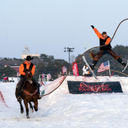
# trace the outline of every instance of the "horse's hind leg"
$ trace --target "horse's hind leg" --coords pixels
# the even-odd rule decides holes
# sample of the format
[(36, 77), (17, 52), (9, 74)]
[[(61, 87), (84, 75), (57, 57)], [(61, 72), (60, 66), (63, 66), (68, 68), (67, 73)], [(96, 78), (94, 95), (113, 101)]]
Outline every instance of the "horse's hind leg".
[(23, 104), (22, 106), (22, 102), (23, 101), (19, 100), (18, 101), (20, 105), (20, 112), (23, 113), (24, 113)]
[(32, 110), (33, 113), (33, 106), (31, 102), (29, 102), (30, 107)]
[(29, 112), (28, 103), (25, 99), (24, 102), (26, 110), (26, 117), (29, 118), (31, 118), (29, 116)]

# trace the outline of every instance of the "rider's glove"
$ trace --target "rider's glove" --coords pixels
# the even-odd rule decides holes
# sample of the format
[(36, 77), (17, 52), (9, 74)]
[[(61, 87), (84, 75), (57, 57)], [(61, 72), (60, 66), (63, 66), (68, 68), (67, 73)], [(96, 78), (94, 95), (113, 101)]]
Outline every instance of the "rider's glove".
[(92, 29), (94, 29), (94, 27), (95, 26), (91, 25)]

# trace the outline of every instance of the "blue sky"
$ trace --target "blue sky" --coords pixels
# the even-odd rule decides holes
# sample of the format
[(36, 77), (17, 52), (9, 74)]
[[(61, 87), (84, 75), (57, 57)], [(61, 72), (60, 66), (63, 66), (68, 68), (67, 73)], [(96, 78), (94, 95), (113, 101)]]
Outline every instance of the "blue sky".
[[(0, 0), (0, 40), (1, 46), (0, 53), (0, 57), (15, 57), (20, 58), (22, 52), (25, 46), (30, 47), (31, 51), (35, 53), (35, 52), (40, 53), (45, 53), (49, 55), (53, 55), (57, 58), (67, 59), (67, 54), (63, 52), (64, 47), (67, 46), (74, 47), (75, 49), (74, 54), (75, 56), (83, 52), (87, 48), (93, 47), (98, 45), (98, 40), (94, 33), (90, 27), (91, 23), (92, 24), (97, 27), (101, 32), (105, 30), (111, 36), (121, 19), (128, 18), (128, 0), (118, 0), (120, 1), (114, 0)], [(112, 46), (119, 44), (127, 45), (128, 41), (127, 35), (128, 31), (128, 24), (126, 21), (120, 28), (115, 38), (112, 43)]]

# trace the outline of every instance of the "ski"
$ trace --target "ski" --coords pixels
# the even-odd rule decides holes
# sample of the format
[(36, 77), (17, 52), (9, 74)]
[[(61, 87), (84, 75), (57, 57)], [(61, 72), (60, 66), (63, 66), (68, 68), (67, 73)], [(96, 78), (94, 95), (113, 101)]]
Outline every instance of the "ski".
[(82, 56), (83, 60), (88, 67), (94, 78), (97, 79), (97, 77), (92, 69), (88, 63), (85, 57), (86, 56)]
[(128, 65), (128, 61), (127, 59), (127, 64), (126, 65), (122, 71), (123, 72), (127, 69)]

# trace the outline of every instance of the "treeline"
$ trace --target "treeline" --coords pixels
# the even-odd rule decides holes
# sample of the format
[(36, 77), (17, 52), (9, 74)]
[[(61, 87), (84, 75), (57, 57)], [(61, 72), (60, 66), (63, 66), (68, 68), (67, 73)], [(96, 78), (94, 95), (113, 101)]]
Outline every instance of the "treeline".
[[(69, 63), (62, 59), (56, 59), (52, 56), (49, 56), (45, 54), (41, 54), (40, 57), (41, 58), (34, 58), (32, 62), (36, 65), (36, 69), (35, 78), (38, 79), (39, 75), (43, 73), (47, 74), (49, 73), (51, 74), (53, 79), (57, 78), (61, 71), (63, 65), (67, 67), (67, 68), (69, 67)], [(2, 58), (4, 59), (0, 59), (0, 79), (4, 76), (15, 76), (17, 75), (15, 70), (9, 67), (12, 66), (19, 66), (25, 60), (20, 59), (12, 58), (14, 59), (6, 58)], [(115, 70), (122, 71), (123, 67), (116, 61), (110, 56), (108, 55), (104, 55), (97, 64), (95, 68), (95, 73), (97, 73), (97, 75), (108, 75), (108, 73), (107, 71), (103, 73), (98, 74), (97, 71), (98, 68), (101, 63), (104, 62), (108, 60), (110, 60), (111, 65), (111, 69)], [(120, 56), (122, 57), (125, 62), (127, 62), (128, 58), (128, 46), (124, 46), (119, 45), (115, 46), (113, 50)], [(82, 59), (81, 59), (76, 62), (78, 62), (78, 66), (80, 75), (82, 75), (82, 69), (84, 65), (84, 63)], [(89, 55), (89, 53), (88, 51), (85, 55), (90, 65), (92, 62), (92, 61)], [(124, 72), (128, 74), (128, 69)], [(70, 65), (70, 72), (71, 70), (71, 63)], [(119, 75), (118, 73), (117, 75)]]
[[(40, 58), (35, 57), (32, 61), (36, 66), (35, 78), (38, 79), (39, 75), (43, 73), (45, 74), (49, 74), (50, 73), (53, 79), (57, 78), (58, 76), (58, 74), (60, 74), (62, 67), (64, 64), (67, 68), (69, 64), (64, 60), (62, 59), (56, 59), (52, 56), (49, 56), (45, 54), (41, 54), (40, 57)], [(13, 76), (13, 77), (17, 75), (16, 71), (9, 66), (21, 66), (19, 65), (25, 61), (21, 59), (12, 58), (14, 59), (6, 58), (4, 58), (0, 60), (0, 79), (1, 79), (5, 76)]]
[(33, 60), (34, 65), (36, 62), (36, 69), (35, 78), (37, 79), (39, 75), (43, 73), (47, 74), (50, 73), (53, 79), (57, 78), (59, 74), (60, 74), (62, 70), (62, 66), (65, 65), (67, 68), (69, 64), (65, 60), (61, 59), (56, 59), (52, 56), (49, 56), (45, 54), (41, 54), (40, 58), (41, 59), (37, 58)]
[(0, 67), (0, 79), (2, 79), (7, 76), (9, 77), (16, 76), (17, 75), (16, 71), (8, 66), (6, 67), (7, 66), (3, 67)]

